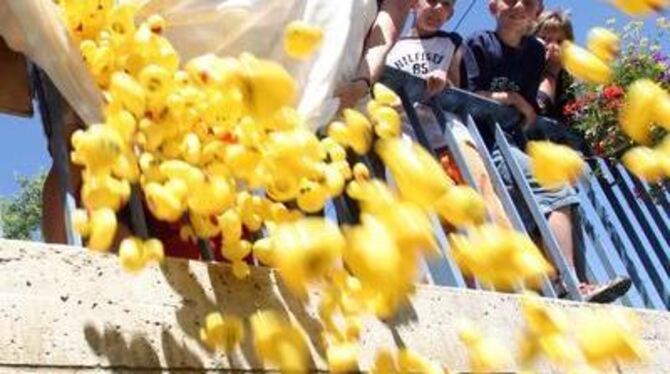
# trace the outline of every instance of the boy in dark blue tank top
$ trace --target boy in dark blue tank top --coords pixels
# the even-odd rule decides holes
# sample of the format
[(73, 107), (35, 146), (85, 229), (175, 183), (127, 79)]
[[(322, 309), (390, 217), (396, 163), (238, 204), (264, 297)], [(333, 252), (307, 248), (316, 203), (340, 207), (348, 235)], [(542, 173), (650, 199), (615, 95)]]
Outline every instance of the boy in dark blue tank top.
[[(597, 302), (610, 302), (623, 295), (631, 285), (630, 280), (620, 278), (603, 286), (589, 284), (582, 272), (576, 273), (575, 263), (583, 259), (583, 248), (576, 248), (573, 239), (582, 229), (575, 230), (572, 223), (578, 220), (576, 208), (578, 201), (575, 191), (570, 187), (551, 189), (544, 188), (535, 179), (532, 173), (528, 156), (522, 151), (526, 144), (523, 130), (533, 125), (537, 118), (538, 107), (536, 99), (545, 67), (545, 49), (541, 42), (528, 35), (531, 27), (543, 10), (542, 0), (488, 0), (489, 10), (496, 17), (497, 25), (496, 31), (477, 32), (466, 41), (467, 50), (464, 59), (467, 72), (467, 85), (470, 90), (505, 105), (515, 107), (522, 116), (521, 122), (500, 124), (512, 145), (512, 155), (520, 166), (540, 208), (547, 218), (552, 231), (568, 264), (567, 274), (560, 274), (554, 283), (564, 289), (562, 278), (576, 276), (580, 279), (579, 290), (585, 300)], [(493, 157), (500, 174), (508, 186), (513, 186), (512, 177), (499, 151), (494, 145), (493, 125), (479, 122), (480, 129), (487, 145), (493, 149)], [(534, 225), (520, 197), (516, 199), (522, 203), (518, 205), (528, 227), (532, 229)]]

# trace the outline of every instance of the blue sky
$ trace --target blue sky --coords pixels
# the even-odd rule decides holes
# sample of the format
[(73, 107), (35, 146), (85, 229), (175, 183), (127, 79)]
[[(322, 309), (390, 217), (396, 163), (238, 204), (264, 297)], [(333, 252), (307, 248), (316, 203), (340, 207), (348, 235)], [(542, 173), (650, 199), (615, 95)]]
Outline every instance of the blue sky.
[[(31, 119), (24, 119), (0, 114), (0, 195), (4, 196), (15, 193), (17, 187), (14, 181), (14, 177), (17, 173), (26, 174), (33, 174), (42, 169), (48, 169), (51, 161), (46, 149), (46, 145), (38, 117)], [(578, 41), (583, 41), (588, 29), (597, 25), (604, 25), (606, 20), (617, 15), (619, 22), (624, 22), (624, 17), (604, 1), (594, 0), (544, 0), (548, 8), (557, 7), (571, 10)], [(475, 0), (476, 4), (460, 26), (458, 31), (465, 36), (480, 29), (493, 27), (493, 21), (487, 10), (487, 0)], [(469, 5), (471, 0), (460, 0), (457, 4), (456, 13), (452, 21), (453, 26)]]

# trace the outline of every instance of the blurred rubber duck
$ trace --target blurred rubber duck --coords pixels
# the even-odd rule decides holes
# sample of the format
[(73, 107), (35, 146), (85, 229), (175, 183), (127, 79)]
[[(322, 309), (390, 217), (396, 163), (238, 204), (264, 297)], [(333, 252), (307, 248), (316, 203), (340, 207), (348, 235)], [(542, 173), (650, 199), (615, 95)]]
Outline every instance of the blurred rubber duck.
[(120, 244), (119, 249), (119, 261), (122, 268), (129, 273), (137, 273), (146, 267), (149, 263), (156, 262), (161, 263), (164, 258), (164, 250), (162, 242), (156, 239), (151, 239), (144, 241), (136, 237), (125, 238)]
[(200, 329), (200, 340), (211, 349), (217, 349), (229, 352), (239, 345), (244, 339), (244, 330), (242, 320), (238, 317), (234, 315), (228, 315), (224, 316), (217, 312), (212, 312), (207, 315), (205, 320), (204, 327)]
[(82, 237), (87, 238), (86, 247), (94, 251), (105, 252), (110, 249), (115, 237), (117, 228), (117, 220), (115, 212), (109, 208), (102, 208), (90, 212), (90, 214), (86, 211), (78, 209), (73, 215), (73, 224), (75, 229)]
[(667, 0), (609, 0), (613, 5), (623, 12), (629, 15), (629, 16), (638, 17), (644, 16), (654, 11), (659, 12), (661, 11), (670, 4)]
[(280, 273), (288, 288), (301, 298), (307, 298), (307, 286), (311, 283), (323, 279), (338, 263), (344, 250), (346, 243), (343, 235), (335, 224), (322, 218), (306, 218), (298, 221), (279, 225), (271, 235), (273, 252), (273, 259)]
[(612, 70), (607, 64), (592, 53), (585, 49), (569, 41), (564, 41), (561, 46), (562, 50), (561, 54), (563, 65), (568, 72), (574, 76), (587, 82), (599, 84), (606, 84), (610, 82), (612, 78)]
[(625, 103), (619, 114), (619, 121), (623, 132), (637, 143), (645, 145), (649, 143), (650, 139), (651, 128), (658, 100), (664, 96), (664, 90), (656, 83), (647, 79), (642, 79), (636, 81), (629, 86), (627, 91)]
[(582, 317), (576, 329), (577, 340), (588, 363), (596, 367), (603, 366), (614, 360), (619, 360), (625, 362), (639, 362), (645, 360), (648, 355), (646, 349), (638, 335), (640, 328), (640, 321), (631, 313), (601, 311), (603, 312), (592, 312)]
[(287, 25), (285, 29), (283, 42), (285, 51), (290, 57), (301, 60), (304, 60), (308, 58), (318, 49), (322, 42), (323, 38), (323, 30), (319, 27), (315, 26), (303, 21), (294, 21)]
[(528, 366), (543, 354), (554, 363), (562, 367), (572, 367), (578, 360), (580, 353), (576, 346), (569, 338), (568, 330), (569, 322), (564, 314), (557, 310), (551, 309), (540, 300), (538, 295), (526, 293), (522, 300), (522, 310), (526, 326), (520, 345), (521, 362), (524, 366)]
[(535, 141), (528, 144), (527, 150), (531, 163), (531, 169), (534, 176), (539, 183), (546, 188), (555, 188), (574, 185), (582, 175), (585, 169), (585, 163), (579, 154), (569, 147), (557, 144), (547, 141)]
[(424, 149), (420, 145), (397, 138), (380, 139), (376, 144), (375, 149), (391, 172), (400, 194), (403, 198), (415, 203), (425, 209), (432, 210), (435, 204), (451, 187), (452, 183), (438, 162)]
[(610, 63), (618, 56), (620, 49), (619, 43), (620, 41), (618, 35), (608, 29), (600, 27), (595, 27), (589, 31), (587, 39), (587, 47), (589, 51), (606, 63)]
[(639, 178), (648, 182), (656, 182), (668, 177), (666, 161), (667, 157), (657, 150), (646, 147), (638, 146), (627, 151), (622, 157), (622, 161), (626, 168)]
[(483, 372), (500, 371), (509, 368), (512, 364), (512, 359), (510, 354), (504, 346), (499, 342), (491, 338), (487, 338), (470, 322), (465, 321), (460, 323), (459, 332), (459, 337), (467, 349), (471, 370), (475, 372)]
[(288, 322), (274, 311), (265, 310), (256, 313), (251, 318), (251, 325), (255, 350), (257, 355), (262, 361), (277, 365), (282, 373), (302, 373), (307, 372), (307, 362), (309, 351), (301, 331), (295, 326)]

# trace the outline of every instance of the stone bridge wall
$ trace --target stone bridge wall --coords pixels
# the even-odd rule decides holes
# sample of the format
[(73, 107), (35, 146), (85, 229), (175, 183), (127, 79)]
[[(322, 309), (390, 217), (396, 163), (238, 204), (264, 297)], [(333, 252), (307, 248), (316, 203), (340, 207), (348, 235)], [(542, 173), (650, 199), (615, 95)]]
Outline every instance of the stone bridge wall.
[[(135, 276), (124, 273), (112, 255), (95, 255), (79, 248), (0, 240), (0, 373), (33, 372), (53, 373), (68, 372), (121, 372), (132, 369), (143, 369), (147, 371), (195, 372), (231, 369), (246, 371), (263, 368), (254, 354), (250, 338), (230, 356), (208, 352), (199, 342), (198, 330), (207, 313), (216, 310), (247, 316), (261, 308), (270, 308), (285, 312), (301, 325), (309, 337), (313, 354), (313, 367), (324, 370), (324, 353), (319, 343), (319, 326), (313, 305), (304, 306), (290, 296), (272, 272), (265, 269), (255, 269), (249, 281), (239, 282), (232, 276), (225, 265), (173, 260), (169, 260), (161, 267), (152, 267)], [(467, 317), (473, 320), (489, 335), (495, 336), (514, 347), (521, 322), (518, 296), (429, 286), (420, 286), (410, 308), (393, 322), (385, 324), (373, 319), (365, 321), (360, 362), (362, 371), (369, 367), (376, 349), (383, 346), (392, 347), (404, 344), (429, 357), (446, 364), (456, 372), (468, 369), (465, 349), (459, 342), (454, 326), (459, 319)], [(637, 311), (644, 323), (643, 338), (652, 353), (652, 361), (645, 367), (621, 367), (620, 372), (670, 373), (670, 312)], [(602, 307), (568, 302), (552, 302), (573, 317), (587, 308)], [(550, 373), (561, 372), (545, 364), (540, 371)]]

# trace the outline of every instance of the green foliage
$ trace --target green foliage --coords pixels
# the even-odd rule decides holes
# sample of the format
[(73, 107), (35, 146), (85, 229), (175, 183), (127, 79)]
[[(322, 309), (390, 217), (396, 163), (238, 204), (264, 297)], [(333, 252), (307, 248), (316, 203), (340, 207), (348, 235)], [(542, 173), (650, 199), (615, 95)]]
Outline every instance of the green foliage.
[(13, 196), (0, 198), (0, 221), (5, 239), (30, 240), (34, 239), (34, 233), (38, 232), (41, 224), (42, 208), (42, 189), (46, 176), (46, 172), (40, 172), (31, 177), (20, 175), (15, 178), (20, 188), (17, 194)]

